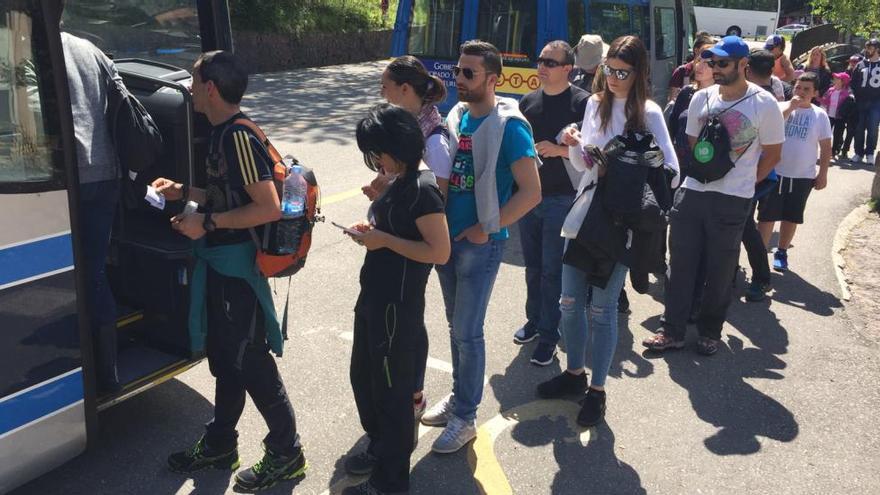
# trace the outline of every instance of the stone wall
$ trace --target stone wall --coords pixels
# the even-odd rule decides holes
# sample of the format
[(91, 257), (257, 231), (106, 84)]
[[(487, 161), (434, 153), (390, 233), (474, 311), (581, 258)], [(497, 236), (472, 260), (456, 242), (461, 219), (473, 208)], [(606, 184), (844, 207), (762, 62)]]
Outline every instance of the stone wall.
[(391, 44), (392, 30), (350, 33), (341, 34), (307, 33), (297, 37), (286, 35), (250, 32), (236, 32), (233, 36), (236, 54), (245, 61), (251, 73), (273, 72), (299, 68), (362, 62), (389, 57)]

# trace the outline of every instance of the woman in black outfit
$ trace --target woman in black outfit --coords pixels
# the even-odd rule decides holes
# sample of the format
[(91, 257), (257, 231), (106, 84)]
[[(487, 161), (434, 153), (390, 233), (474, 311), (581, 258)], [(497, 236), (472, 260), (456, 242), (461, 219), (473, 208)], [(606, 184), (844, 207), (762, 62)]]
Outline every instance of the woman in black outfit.
[(444, 201), (432, 173), (418, 171), (425, 145), (423, 134), (415, 117), (405, 109), (394, 105), (383, 104), (373, 108), (357, 127), (357, 143), (369, 168), (393, 178), (392, 182), (372, 204), (368, 214), (369, 221), (352, 225), (347, 234), (367, 251), (360, 275), (361, 291), (355, 307), (354, 336), (350, 372), (350, 377), (361, 423), (370, 440), (367, 451), (348, 458), (345, 464), (347, 471), (362, 475), (371, 473), (369, 480), (345, 490), (344, 494), (384, 494), (408, 492), (410, 460), (415, 424), (412, 401), (418, 367), (425, 365), (418, 358), (427, 342), (424, 318), (426, 284), (433, 264), (446, 264), (451, 250), (444, 210)]

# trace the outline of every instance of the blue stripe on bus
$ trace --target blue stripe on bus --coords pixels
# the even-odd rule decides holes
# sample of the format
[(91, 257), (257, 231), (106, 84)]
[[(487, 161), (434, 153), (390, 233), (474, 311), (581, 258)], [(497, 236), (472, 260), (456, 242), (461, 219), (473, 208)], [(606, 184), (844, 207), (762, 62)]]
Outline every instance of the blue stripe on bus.
[(0, 436), (8, 432), (77, 402), (83, 399), (83, 385), (82, 370), (78, 369), (66, 376), (40, 385), (26, 392), (0, 402)]
[(0, 250), (0, 286), (73, 266), (72, 242), (70, 233), (60, 235)]

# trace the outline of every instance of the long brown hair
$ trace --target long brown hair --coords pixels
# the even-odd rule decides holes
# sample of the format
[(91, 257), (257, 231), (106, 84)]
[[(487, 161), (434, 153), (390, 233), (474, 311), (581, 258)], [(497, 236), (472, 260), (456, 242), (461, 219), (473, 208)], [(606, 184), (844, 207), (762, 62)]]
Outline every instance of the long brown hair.
[(447, 97), (447, 91), (444, 82), (438, 77), (429, 73), (421, 62), (416, 58), (410, 55), (404, 55), (393, 60), (386, 68), (390, 79), (399, 85), (408, 84), (412, 87), (414, 91), (422, 100), (422, 105), (440, 103)]
[[(610, 46), (607, 53), (606, 59), (616, 58), (633, 67), (632, 77), (636, 78), (628, 94), (625, 106), (626, 129), (635, 130), (642, 130), (646, 129), (645, 104), (649, 96), (649, 69), (647, 51), (642, 41), (637, 36), (627, 35), (615, 39)], [(600, 127), (604, 133), (611, 121), (614, 96), (604, 77), (598, 95), (599, 101), (598, 111), (601, 123)]]

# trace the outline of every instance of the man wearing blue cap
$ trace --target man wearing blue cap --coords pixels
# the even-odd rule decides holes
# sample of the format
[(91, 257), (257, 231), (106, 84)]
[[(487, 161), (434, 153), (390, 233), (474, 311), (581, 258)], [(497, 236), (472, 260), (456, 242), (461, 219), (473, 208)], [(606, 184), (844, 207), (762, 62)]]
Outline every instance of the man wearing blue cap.
[[(756, 182), (765, 178), (780, 158), (782, 145), (785, 138), (783, 117), (774, 96), (746, 79), (745, 70), (749, 60), (749, 48), (741, 38), (729, 35), (711, 48), (704, 51), (701, 56), (712, 69), (715, 85), (697, 92), (690, 103), (686, 130), (694, 155), (694, 167), (721, 167), (721, 172), (700, 182), (695, 176), (688, 176), (676, 194), (675, 203), (670, 215), (670, 273), (666, 299), (664, 329), (642, 342), (646, 347), (658, 351), (683, 348), (699, 259), (705, 255), (707, 265), (702, 304), (696, 322), (699, 333), (696, 351), (706, 356), (717, 352), (724, 322), (731, 297), (731, 277), (739, 259), (739, 247), (755, 190)], [(716, 120), (727, 132), (729, 144), (699, 139), (708, 123)], [(712, 159), (715, 150), (730, 152)]]

